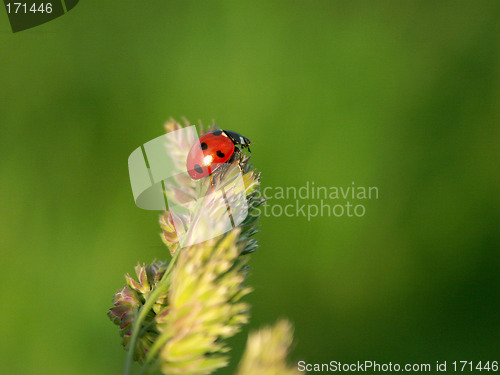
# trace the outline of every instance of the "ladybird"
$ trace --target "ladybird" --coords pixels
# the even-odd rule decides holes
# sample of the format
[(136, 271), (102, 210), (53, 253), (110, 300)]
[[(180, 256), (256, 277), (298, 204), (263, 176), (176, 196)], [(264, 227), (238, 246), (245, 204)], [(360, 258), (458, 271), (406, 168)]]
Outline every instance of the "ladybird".
[(198, 180), (211, 174), (225, 163), (231, 163), (241, 156), (241, 150), (237, 146), (246, 148), (250, 151), (249, 145), (251, 143), (249, 139), (235, 132), (226, 130), (214, 130), (200, 137), (198, 141), (193, 145), (189, 152), (186, 165), (188, 173), (193, 180)]

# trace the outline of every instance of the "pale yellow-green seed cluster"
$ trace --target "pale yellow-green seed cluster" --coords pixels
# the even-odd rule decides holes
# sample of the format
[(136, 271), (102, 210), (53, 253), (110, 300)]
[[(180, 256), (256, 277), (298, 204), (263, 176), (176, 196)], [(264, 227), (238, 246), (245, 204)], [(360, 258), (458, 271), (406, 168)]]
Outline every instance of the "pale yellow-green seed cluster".
[(164, 374), (178, 374), (195, 375), (209, 374), (227, 364), (227, 357), (224, 353), (228, 352), (224, 339), (233, 336), (248, 320), (248, 304), (241, 302), (241, 298), (251, 290), (244, 285), (245, 275), (244, 266), (246, 262), (240, 255), (240, 249), (237, 244), (239, 230), (235, 229), (223, 238), (205, 242), (182, 251), (172, 275), (169, 291), (169, 310), (167, 315), (157, 318), (158, 328), (161, 333), (159, 340), (165, 342), (159, 353), (160, 366)]
[(283, 320), (278, 322), (275, 326), (262, 329), (255, 333), (252, 333), (249, 337), (244, 355), (241, 361), (236, 375), (297, 375), (301, 373), (296, 366), (288, 365), (286, 360), (293, 340), (293, 331), (291, 325), (288, 321)]

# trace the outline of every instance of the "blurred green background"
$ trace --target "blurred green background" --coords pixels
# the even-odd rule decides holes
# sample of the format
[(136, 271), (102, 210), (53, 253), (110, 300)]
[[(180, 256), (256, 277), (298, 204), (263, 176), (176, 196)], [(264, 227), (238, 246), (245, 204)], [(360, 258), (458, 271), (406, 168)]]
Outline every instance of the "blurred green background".
[(500, 138), (500, 2), (363, 1), (147, 2), (105, 2), (83, 1), (67, 15), (33, 29), (12, 35), (4, 9), (0, 18), (0, 179), (1, 205), (0, 228), (2, 298), (0, 303), (2, 374), (121, 374), (125, 356), (116, 327), (106, 317), (113, 293), (124, 285), (123, 273), (132, 272), (135, 264), (169, 257), (159, 237), (158, 212), (140, 210), (134, 206), (127, 169), (127, 156), (142, 143), (162, 134), (162, 124), (170, 117), (216, 123), (251, 138), (254, 164), (262, 173), (263, 186), (303, 186), (307, 181), (324, 186), (377, 186), (380, 198), (364, 201), (366, 215), (360, 218), (338, 217), (262, 217), (259, 250), (252, 256), (250, 282), (256, 291), (247, 299), (253, 304), (251, 325), (231, 341), (233, 364), (224, 374), (230, 374), (243, 349), (247, 332), (286, 316), (295, 323), (296, 345), (291, 358), (311, 362), (370, 360), (395, 363), (473, 360), (500, 360), (499, 150)]

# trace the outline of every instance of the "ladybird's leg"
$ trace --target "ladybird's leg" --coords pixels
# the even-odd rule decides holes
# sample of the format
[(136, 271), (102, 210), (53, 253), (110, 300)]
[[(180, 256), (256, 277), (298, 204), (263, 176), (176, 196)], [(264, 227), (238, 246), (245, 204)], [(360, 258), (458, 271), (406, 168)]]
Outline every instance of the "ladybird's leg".
[(240, 169), (241, 171), (241, 166), (240, 164), (242, 159), (242, 155), (241, 150), (237, 147), (235, 147), (235, 149), (233, 153), (230, 158), (212, 173), (213, 177), (213, 185), (215, 188), (215, 184), (216, 185), (222, 181), (223, 177), (231, 165), (237, 162)]
[(236, 161), (237, 159), (238, 166), (242, 172), (242, 165), (241, 167), (242, 157), (243, 155), (241, 150), (239, 148), (235, 148), (235, 151), (233, 155), (235, 157), (234, 161)]
[(209, 173), (210, 185), (212, 189), (212, 193), (215, 193), (215, 182), (211, 173), (210, 175)]
[(247, 149), (251, 154), (250, 145), (251, 144), (243, 144), (245, 145), (241, 145), (240, 154), (242, 153), (243, 149)]
[(221, 175), (225, 173), (231, 164), (232, 164), (237, 161), (239, 162), (241, 158), (241, 152), (238, 147), (235, 147), (234, 151), (230, 158), (225, 162), (221, 169)]
[(212, 174), (213, 178), (213, 185), (215, 189), (215, 185), (219, 184), (226, 169), (226, 162), (218, 167)]
[(230, 161), (231, 163), (237, 160), (239, 161), (241, 158), (242, 154), (241, 150), (237, 147), (235, 147), (235, 149), (231, 159), (228, 162)]

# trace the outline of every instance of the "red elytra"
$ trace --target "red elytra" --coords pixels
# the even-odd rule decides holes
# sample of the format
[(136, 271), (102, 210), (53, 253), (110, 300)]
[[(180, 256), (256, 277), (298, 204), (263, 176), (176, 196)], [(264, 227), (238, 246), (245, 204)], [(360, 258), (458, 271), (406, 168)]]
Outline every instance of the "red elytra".
[(249, 147), (250, 143), (249, 139), (231, 131), (223, 130), (214, 130), (200, 137), (198, 141), (193, 145), (188, 155), (186, 164), (188, 173), (193, 180), (198, 180), (211, 174), (223, 164), (229, 161), (237, 151), (239, 154), (239, 150), (234, 146), (237, 144), (245, 147)]

